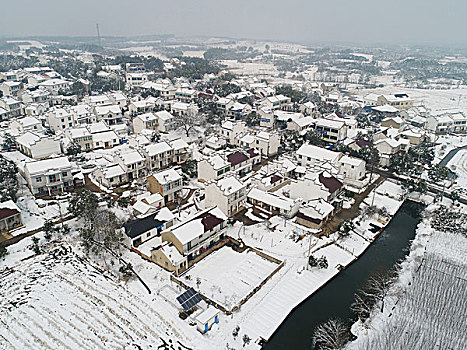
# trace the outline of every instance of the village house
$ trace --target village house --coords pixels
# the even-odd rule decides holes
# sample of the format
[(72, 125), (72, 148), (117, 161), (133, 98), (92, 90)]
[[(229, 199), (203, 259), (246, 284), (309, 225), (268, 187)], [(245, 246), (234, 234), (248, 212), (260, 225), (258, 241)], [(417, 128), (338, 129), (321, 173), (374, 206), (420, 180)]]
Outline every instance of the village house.
[(107, 149), (112, 148), (120, 144), (119, 140), (119, 136), (112, 130), (109, 130), (100, 132), (92, 133), (93, 148), (96, 149), (102, 148)]
[(114, 157), (114, 163), (119, 164), (125, 172), (129, 181), (140, 178), (144, 177), (146, 174), (146, 169), (145, 158), (136, 150), (128, 149), (118, 153)]
[(403, 127), (404, 123), (404, 120), (400, 117), (396, 116), (398, 117), (390, 117), (386, 118), (381, 121), (381, 126), (384, 127), (388, 127), (401, 130), (400, 129)]
[(134, 116), (138, 114), (142, 114), (152, 112), (155, 108), (155, 104), (147, 100), (141, 100), (137, 101), (131, 101), (128, 106), (128, 109), (131, 116)]
[(135, 215), (138, 217), (154, 212), (164, 206), (164, 198), (158, 193), (152, 194), (146, 193), (137, 197), (137, 201), (134, 203), (132, 207)]
[(43, 128), (42, 124), (40, 120), (32, 116), (29, 116), (18, 119), (15, 119), (10, 122), (9, 126), (10, 130), (15, 131), (20, 134), (28, 131), (35, 132), (42, 132)]
[(71, 107), (71, 112), (74, 116), (74, 119), (77, 125), (85, 125), (89, 124), (94, 123), (97, 121), (96, 116), (93, 111), (93, 109), (90, 105), (82, 103)]
[(4, 97), (0, 98), (0, 120), (6, 120), (23, 115), (24, 111), (24, 106), (21, 102), (14, 98), (10, 97)]
[(75, 174), (72, 173), (72, 167), (67, 157), (60, 157), (56, 158), (52, 158), (25, 163), (25, 178), (33, 195), (38, 196), (50, 196), (74, 189), (82, 186), (84, 181), (82, 175), (79, 171)]
[(297, 214), (300, 205), (301, 199), (292, 199), (273, 193), (268, 192), (255, 188), (253, 188), (247, 195), (247, 202), (255, 206), (263, 209), (272, 215), (281, 215), (287, 218), (291, 218)]
[(230, 175), (218, 180), (214, 180), (207, 183), (205, 189), (205, 206), (208, 207), (217, 206), (226, 216), (231, 217), (240, 210), (246, 199), (246, 186), (234, 176)]
[(172, 156), (172, 163), (181, 164), (185, 163), (187, 160), (191, 159), (192, 155), (192, 153), (190, 149), (190, 147), (183, 139), (179, 138), (169, 142), (170, 145), (173, 151)]
[(0, 203), (0, 232), (8, 232), (23, 225), (23, 223), (20, 209), (17, 206), (12, 200), (9, 200), (4, 202)]
[(240, 146), (248, 148), (254, 148), (258, 150), (262, 156), (269, 157), (276, 155), (278, 151), (280, 144), (280, 136), (276, 133), (271, 133), (262, 131), (254, 135), (250, 134), (243, 136), (240, 140)]
[(374, 144), (375, 148), (377, 149), (380, 155), (380, 165), (385, 166), (389, 166), (391, 156), (400, 152), (405, 152), (409, 149), (410, 141), (407, 139), (401, 138), (397, 140), (390, 138), (386, 138), (378, 140)]
[(221, 126), (221, 128), (220, 135), (225, 138), (228, 144), (233, 145), (237, 145), (238, 143), (238, 139), (239, 135), (240, 135), (246, 131), (246, 125), (244, 122), (240, 121), (232, 121), (228, 120), (224, 122), (223, 122)]
[(127, 183), (128, 183), (128, 177), (126, 172), (121, 165), (117, 164), (114, 164), (101, 167), (97, 167), (92, 173), (93, 178), (102, 185), (107, 188), (111, 188), (118, 187)]
[(143, 154), (146, 158), (148, 167), (150, 171), (159, 170), (167, 167), (172, 164), (173, 160), (174, 150), (167, 142), (163, 141), (155, 144), (151, 144), (144, 146), (141, 150)]
[(320, 173), (308, 173), (303, 178), (291, 181), (289, 188), (289, 194), (290, 198), (297, 199), (301, 198), (306, 201), (316, 200), (322, 198), (327, 202), (335, 205), (335, 207), (340, 206), (340, 197), (343, 193), (344, 187), (342, 182), (327, 172), (322, 172)]
[(331, 219), (335, 209), (334, 206), (328, 203), (324, 200), (322, 198), (310, 201), (308, 201), (305, 205), (301, 206), (297, 214), (296, 218), (296, 222), (299, 224), (312, 229), (321, 229), (324, 224)]
[(66, 130), (66, 129), (75, 127), (76, 124), (74, 119), (74, 115), (67, 110), (63, 108), (54, 107), (47, 115), (46, 119), (51, 129), (56, 133)]
[(141, 86), (143, 84), (148, 81), (148, 75), (145, 73), (139, 72), (135, 72), (133, 73), (126, 73), (126, 83), (128, 88), (130, 89)]
[(281, 175), (278, 170), (274, 170), (267, 172), (266, 169), (262, 169), (251, 177), (251, 182), (254, 187), (264, 191), (271, 192), (275, 191), (284, 185), (290, 182), (290, 180)]
[(189, 103), (196, 99), (198, 95), (198, 93), (196, 90), (187, 88), (178, 88), (175, 92), (175, 99), (179, 102)]
[(93, 149), (94, 145), (92, 135), (86, 127), (81, 127), (77, 128), (70, 128), (65, 131), (65, 137), (67, 137), (70, 142), (76, 145), (80, 146), (81, 151), (89, 151)]
[(278, 110), (276, 109), (286, 110), (290, 108), (292, 104), (291, 102), (291, 98), (283, 95), (277, 95), (273, 96), (270, 96), (265, 98), (262, 102), (262, 104), (264, 104), (268, 106), (271, 110)]
[(174, 130), (176, 127), (176, 120), (174, 116), (169, 112), (165, 110), (161, 111), (159, 111), (155, 113), (156, 116), (158, 121), (157, 128), (158, 132), (168, 132)]
[(196, 258), (209, 253), (211, 249), (219, 244), (226, 238), (227, 218), (218, 207), (212, 207), (204, 210), (193, 215), (186, 220), (169, 228), (161, 233), (163, 242), (171, 242), (180, 255), (186, 259), (181, 265), (175, 266), (170, 266), (171, 262), (163, 251), (156, 249), (152, 250), (152, 255), (153, 261), (164, 260), (165, 268), (178, 274), (187, 268)]
[(170, 105), (170, 112), (174, 115), (179, 117), (184, 116), (192, 117), (196, 116), (198, 112), (198, 108), (196, 104), (195, 103), (173, 102)]
[(329, 119), (322, 118), (317, 120), (315, 128), (318, 133), (320, 133), (324, 141), (332, 143), (336, 143), (344, 140), (347, 136), (347, 128), (344, 121), (340, 121)]
[(202, 159), (197, 163), (198, 175), (198, 179), (203, 181), (207, 181), (219, 179), (224, 176), (228, 172), (231, 170), (231, 164), (225, 159), (219, 155), (215, 155)]
[(4, 97), (14, 97), (18, 96), (18, 95), (23, 88), (23, 83), (15, 81), (6, 81), (1, 83), (0, 84), (0, 92), (2, 92)]
[(158, 193), (163, 196), (165, 205), (169, 203), (177, 200), (182, 198), (182, 191), (183, 187), (182, 176), (178, 172), (173, 169), (168, 169), (151, 175), (147, 178), (148, 186), (148, 190), (153, 194)]
[(94, 107), (94, 112), (96, 116), (97, 121), (104, 121), (110, 126), (118, 124), (121, 124), (123, 121), (123, 117), (122, 112), (119, 106), (117, 105), (106, 105), (104, 106), (98, 106)]
[(397, 93), (399, 94), (387, 95), (380, 95), (377, 99), (377, 104), (381, 106), (384, 105), (389, 105), (394, 107), (398, 109), (408, 109), (412, 107), (414, 101), (406, 94), (402, 93)]
[(158, 119), (153, 113), (149, 112), (144, 114), (138, 115), (137, 116), (133, 118), (133, 130), (135, 134), (139, 134), (140, 133), (144, 130), (148, 130), (153, 131), (158, 130)]
[(70, 82), (67, 81), (59, 78), (55, 78), (53, 79), (49, 79), (42, 82), (37, 85), (40, 87), (42, 87), (48, 90), (51, 94), (56, 95), (61, 91), (65, 90), (70, 86)]
[(141, 218), (128, 222), (123, 225), (123, 229), (132, 247), (137, 247), (143, 243), (150, 240), (155, 237), (160, 235), (161, 232), (173, 226), (174, 222), (174, 215), (167, 208), (163, 208), (156, 212)]
[(46, 158), (54, 154), (62, 154), (61, 148), (60, 141), (48, 136), (41, 134), (30, 132), (29, 131), (16, 138), (16, 143), (19, 151), (29, 157), (35, 159), (41, 159)]

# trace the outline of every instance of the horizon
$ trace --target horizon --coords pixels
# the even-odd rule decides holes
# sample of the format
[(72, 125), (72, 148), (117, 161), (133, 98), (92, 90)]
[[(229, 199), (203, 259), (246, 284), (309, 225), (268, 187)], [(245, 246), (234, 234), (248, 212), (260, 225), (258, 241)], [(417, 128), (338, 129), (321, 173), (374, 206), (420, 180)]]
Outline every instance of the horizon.
[[(158, 0), (143, 0), (132, 2), (103, 0), (97, 3), (86, 0), (75, 3), (65, 3), (54, 0), (47, 0), (40, 2), (26, 0), (20, 3), (11, 2), (4, 5), (5, 13), (15, 13), (17, 16), (5, 16), (0, 25), (0, 38), (51, 37), (96, 37), (96, 23), (100, 25), (101, 37), (133, 37), (149, 35), (168, 35), (150, 33), (171, 33), (177, 37), (217, 37), (241, 40), (271, 41), (301, 43), (305, 45), (316, 43), (338, 44), (343, 43), (387, 45), (420, 45), (446, 47), (467, 47), (467, 25), (462, 17), (467, 11), (467, 1), (452, 0), (449, 7), (436, 1), (429, 3), (417, 0), (407, 3), (401, 0), (379, 4), (369, 0), (358, 0), (350, 3), (333, 0), (326, 2), (290, 0), (285, 10), (278, 1), (258, 0), (252, 3), (242, 0), (233, 3), (208, 0), (196, 3), (184, 0), (176, 4), (168, 4)], [(18, 27), (18, 17), (22, 19)]]

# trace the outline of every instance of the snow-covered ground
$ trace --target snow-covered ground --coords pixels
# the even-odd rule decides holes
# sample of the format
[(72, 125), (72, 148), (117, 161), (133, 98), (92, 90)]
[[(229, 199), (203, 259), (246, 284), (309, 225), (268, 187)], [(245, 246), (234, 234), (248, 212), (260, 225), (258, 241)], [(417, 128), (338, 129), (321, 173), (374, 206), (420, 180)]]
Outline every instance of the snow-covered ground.
[(455, 156), (448, 162), (447, 166), (454, 172), (455, 172), (458, 177), (456, 180), (456, 186), (462, 189), (467, 189), (467, 149), (465, 149), (457, 152)]
[(435, 152), (435, 158), (434, 163), (439, 163), (451, 150), (467, 145), (467, 140), (465, 135), (440, 135), (436, 141)]
[(2, 326), (0, 345), (1, 349), (123, 349), (156, 349), (165, 342), (175, 343), (179, 340), (183, 343), (184, 337), (168, 322), (159, 315), (158, 310), (110, 279), (104, 277), (90, 265), (83, 262), (73, 253), (71, 247), (62, 246), (23, 262), (10, 269), (4, 269), (0, 274), (2, 289), (0, 297), (0, 322)]
[[(219, 326), (204, 335), (198, 332), (189, 319), (183, 321), (179, 316), (180, 306), (175, 298), (185, 290), (170, 280), (170, 274), (155, 264), (142, 259), (135, 253), (125, 252), (124, 257), (149, 287), (151, 295), (136, 278), (126, 283), (116, 282), (115, 277), (104, 278), (72, 255), (57, 259), (47, 253), (21, 262), (33, 253), (28, 248), (31, 242), (30, 237), (8, 248), (9, 254), (0, 264), (0, 271), (8, 267), (18, 274), (0, 277), (7, 293), (0, 295), (1, 305), (8, 305), (23, 285), (30, 285), (29, 292), (33, 299), (19, 306), (20, 311), (1, 313), (0, 321), (17, 326), (7, 334), (8, 343), (17, 344), (16, 333), (26, 332), (24, 338), (25, 346), (40, 348), (79, 348), (73, 341), (82, 342), (82, 349), (95, 342), (95, 347), (121, 348), (126, 344), (128, 349), (135, 343), (146, 349), (160, 343), (159, 335), (167, 342), (180, 340), (184, 345), (198, 349), (217, 349), (230, 347), (243, 348), (243, 335), (247, 335), (253, 340), (244, 348), (259, 349), (258, 340), (270, 337), (292, 310), (296, 306), (339, 273), (339, 265), (346, 266), (357, 258), (370, 244), (377, 234), (369, 231), (371, 222), (383, 227), (385, 223), (375, 217), (356, 219), (357, 225), (355, 231), (345, 238), (338, 238), (337, 234), (319, 239), (312, 235), (314, 231), (282, 218), (275, 217), (255, 225), (244, 227), (239, 223), (229, 228), (228, 234), (235, 238), (241, 238), (246, 244), (284, 261), (285, 265), (237, 311), (228, 317), (221, 313)], [(223, 304), (238, 301), (268, 276), (278, 265), (265, 260), (252, 252), (236, 253), (226, 246), (188, 270), (192, 280), (182, 280), (196, 287), (197, 277), (202, 281), (199, 287), (202, 292)], [(393, 215), (402, 202), (385, 195), (385, 191), (398, 191), (397, 185), (384, 183), (378, 189), (373, 202), (377, 207), (387, 207)], [(329, 264), (327, 269), (307, 268), (308, 250), (317, 258), (325, 255)], [(43, 329), (22, 315), (30, 312), (30, 305), (34, 307), (44, 320), (38, 322)], [(180, 213), (183, 219), (195, 211), (193, 205)], [(48, 315), (67, 315), (68, 324), (58, 316), (51, 320), (44, 318)], [(73, 232), (63, 239), (75, 247)], [(234, 337), (231, 331), (240, 326), (239, 336)], [(45, 332), (49, 329), (54, 330), (54, 337), (49, 337)], [(31, 334), (23, 330), (24, 326), (36, 331)], [(69, 222), (70, 227), (78, 228), (79, 223)], [(40, 272), (29, 277), (28, 270)], [(114, 315), (114, 324), (106, 320)], [(68, 342), (62, 347), (58, 341)], [(53, 321), (60, 325), (47, 324)], [(151, 325), (148, 330), (143, 324)], [(63, 334), (70, 334), (69, 340)]]
[(261, 257), (254, 252), (248, 250), (242, 253), (237, 252), (228, 247), (225, 247), (213, 253), (195, 265), (183, 276), (190, 276), (190, 280), (184, 279), (185, 283), (199, 290), (202, 294), (229, 309), (237, 305), (278, 267), (278, 265)]

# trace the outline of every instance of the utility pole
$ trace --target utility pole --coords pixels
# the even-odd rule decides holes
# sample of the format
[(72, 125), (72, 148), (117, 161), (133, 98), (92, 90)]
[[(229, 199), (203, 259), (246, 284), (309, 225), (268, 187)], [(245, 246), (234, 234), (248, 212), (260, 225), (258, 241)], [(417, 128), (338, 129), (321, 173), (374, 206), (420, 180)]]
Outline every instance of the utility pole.
[(97, 22), (96, 24), (96, 29), (97, 33), (98, 45), (101, 46), (102, 46), (100, 32), (99, 28), (99, 24)]
[(309, 244), (307, 257), (306, 264), (306, 268), (308, 271), (309, 267), (309, 261), (311, 253), (311, 238), (312, 234), (310, 231), (309, 236)]

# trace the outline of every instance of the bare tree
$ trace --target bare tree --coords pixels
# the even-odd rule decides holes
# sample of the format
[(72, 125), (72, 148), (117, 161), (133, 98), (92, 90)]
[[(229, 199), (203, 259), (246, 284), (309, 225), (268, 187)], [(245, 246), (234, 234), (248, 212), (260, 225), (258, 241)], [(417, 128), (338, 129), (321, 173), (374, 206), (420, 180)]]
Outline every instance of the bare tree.
[(380, 302), (380, 311), (383, 312), (384, 310), (384, 303), (386, 299), (390, 292), (390, 289), (395, 279), (394, 273), (388, 270), (376, 270), (368, 279), (367, 284), (365, 288), (361, 290), (361, 295), (371, 299), (372, 297), (375, 301)]
[(339, 349), (343, 349), (344, 347), (350, 339), (349, 331), (346, 325), (341, 321), (337, 319), (332, 319), (318, 326), (314, 333), (313, 339), (313, 343), (318, 346), (319, 349), (330, 350)]

